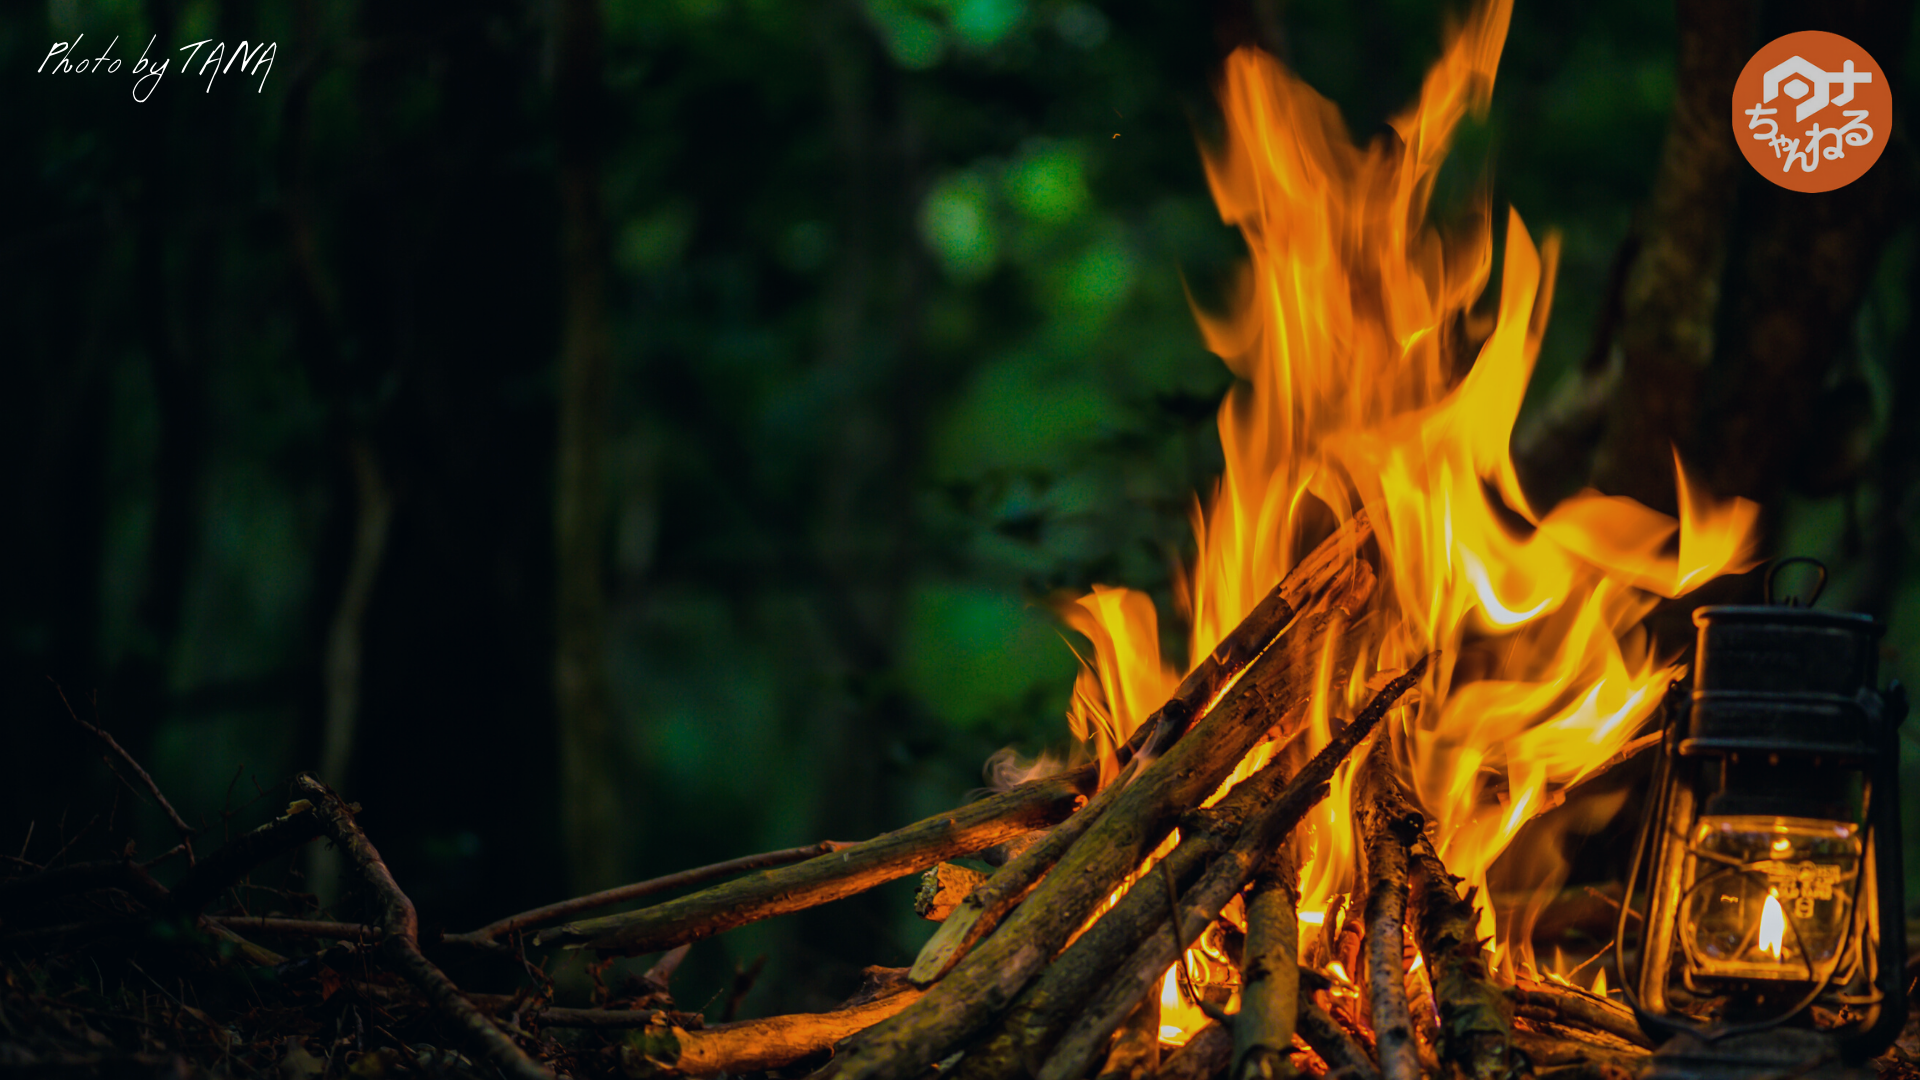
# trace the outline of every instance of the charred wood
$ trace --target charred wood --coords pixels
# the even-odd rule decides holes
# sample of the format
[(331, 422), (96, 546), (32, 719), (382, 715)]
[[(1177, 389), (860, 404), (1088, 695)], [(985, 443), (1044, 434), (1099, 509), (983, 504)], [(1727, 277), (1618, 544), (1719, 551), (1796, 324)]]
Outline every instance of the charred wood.
[(1419, 1080), (1420, 1068), (1407, 1001), (1403, 960), (1410, 847), (1419, 834), (1419, 819), (1404, 806), (1382, 796), (1382, 789), (1389, 785), (1385, 756), (1376, 751), (1363, 775), (1355, 813), (1365, 848), (1368, 884), (1366, 905), (1365, 956), (1371, 1002), (1370, 1019), (1384, 1080)]

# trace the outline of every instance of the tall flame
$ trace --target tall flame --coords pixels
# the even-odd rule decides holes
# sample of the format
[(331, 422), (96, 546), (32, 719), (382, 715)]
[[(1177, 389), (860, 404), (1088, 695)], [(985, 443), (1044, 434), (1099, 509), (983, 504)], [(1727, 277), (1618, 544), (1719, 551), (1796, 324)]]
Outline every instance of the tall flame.
[[(1557, 802), (1555, 795), (1622, 749), (1650, 717), (1675, 669), (1653, 657), (1641, 622), (1656, 603), (1747, 565), (1757, 507), (1743, 500), (1716, 503), (1676, 464), (1679, 520), (1629, 500), (1586, 490), (1541, 514), (1521, 489), (1508, 445), (1547, 321), (1558, 238), (1537, 247), (1516, 212), (1507, 218), (1498, 306), (1491, 320), (1472, 311), (1494, 268), (1490, 209), (1444, 234), (1425, 219), (1449, 138), (1463, 117), (1488, 105), (1512, 0), (1490, 0), (1454, 31), (1414, 105), (1392, 120), (1393, 136), (1354, 146), (1335, 108), (1262, 52), (1242, 48), (1228, 59), (1220, 94), (1228, 138), (1204, 163), (1223, 220), (1240, 228), (1252, 255), (1228, 315), (1196, 314), (1208, 344), (1239, 378), (1218, 413), (1226, 469), (1195, 524), (1197, 555), (1181, 593), (1191, 601), (1190, 657), (1205, 657), (1297, 559), (1310, 531), (1367, 508), (1381, 548), (1384, 614), (1364, 654), (1368, 660), (1301, 720), (1309, 752), (1329, 740), (1329, 716), (1357, 706), (1371, 677), (1439, 649), (1418, 702), (1399, 711), (1390, 734), (1396, 763), (1431, 819), (1449, 868), (1484, 888), (1486, 871), (1523, 824)], [(1160, 656), (1153, 603), (1141, 593), (1099, 587), (1069, 614), (1095, 646), (1071, 711), (1077, 732), (1109, 746), (1125, 736), (1172, 689), (1178, 672)], [(1350, 884), (1351, 852), (1344, 773), (1311, 820), (1312, 856), (1303, 860), (1302, 908), (1318, 912)]]

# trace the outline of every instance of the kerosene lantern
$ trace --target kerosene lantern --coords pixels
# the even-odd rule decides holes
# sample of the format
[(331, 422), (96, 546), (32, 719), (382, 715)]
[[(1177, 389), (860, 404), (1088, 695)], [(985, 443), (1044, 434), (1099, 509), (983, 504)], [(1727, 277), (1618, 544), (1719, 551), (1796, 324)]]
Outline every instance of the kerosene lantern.
[(1668, 698), (1666, 732), (1620, 918), (1618, 940), (1624, 959), (1637, 944), (1639, 971), (1625, 970), (1626, 994), (1648, 1036), (1666, 1044), (1655, 1059), (1652, 1076), (1741, 1075), (1788, 1070), (1795, 1075), (1836, 1075), (1886, 1048), (1905, 1022), (1904, 941), (1896, 731), (1907, 710), (1903, 689), (1877, 690), (1877, 644), (1883, 628), (1870, 617), (1773, 602), (1773, 579), (1794, 558), (1769, 572), (1765, 606), (1712, 606), (1697, 610), (1698, 644), (1690, 696), (1678, 684)]

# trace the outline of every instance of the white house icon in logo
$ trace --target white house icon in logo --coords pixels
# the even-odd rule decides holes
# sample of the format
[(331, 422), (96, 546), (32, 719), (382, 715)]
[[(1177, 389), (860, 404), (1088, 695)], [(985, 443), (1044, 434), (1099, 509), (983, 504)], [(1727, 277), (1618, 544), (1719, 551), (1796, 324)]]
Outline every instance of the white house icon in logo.
[[(1768, 71), (1763, 75), (1763, 102), (1771, 102), (1782, 91), (1799, 103), (1796, 109), (1796, 121), (1804, 120), (1831, 104), (1843, 105), (1852, 102), (1856, 84), (1871, 82), (1874, 75), (1869, 71), (1855, 73), (1853, 60), (1844, 61), (1842, 72), (1827, 72), (1795, 54)], [(1839, 93), (1830, 97), (1830, 88), (1835, 85), (1843, 87)], [(1781, 86), (1781, 80), (1792, 79)]]

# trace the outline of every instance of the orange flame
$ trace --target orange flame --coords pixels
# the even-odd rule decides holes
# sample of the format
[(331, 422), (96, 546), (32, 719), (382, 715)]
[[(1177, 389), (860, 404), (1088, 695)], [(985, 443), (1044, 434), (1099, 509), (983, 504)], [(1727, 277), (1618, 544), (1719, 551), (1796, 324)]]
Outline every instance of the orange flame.
[[(1439, 649), (1417, 701), (1397, 711), (1389, 735), (1404, 778), (1437, 827), (1433, 838), (1451, 869), (1484, 889), (1487, 869), (1525, 823), (1556, 803), (1556, 794), (1620, 750), (1648, 720), (1677, 669), (1654, 658), (1641, 623), (1656, 602), (1748, 565), (1757, 508), (1747, 501), (1714, 502), (1676, 463), (1679, 520), (1626, 499), (1585, 491), (1540, 514), (1521, 489), (1508, 447), (1550, 309), (1558, 238), (1537, 247), (1516, 212), (1507, 221), (1497, 313), (1490, 321), (1471, 312), (1493, 271), (1491, 212), (1483, 205), (1466, 225), (1443, 234), (1426, 221), (1429, 200), (1451, 133), (1466, 113), (1487, 107), (1512, 0), (1490, 0), (1453, 34), (1413, 106), (1391, 122), (1396, 136), (1355, 147), (1335, 108), (1265, 54), (1243, 48), (1228, 58), (1221, 93), (1228, 137), (1204, 162), (1222, 219), (1241, 228), (1252, 256), (1229, 315), (1196, 314), (1208, 344), (1239, 378), (1218, 413), (1226, 469), (1195, 525), (1198, 553), (1181, 592), (1191, 600), (1190, 657), (1205, 657), (1297, 559), (1303, 533), (1367, 508), (1381, 548), (1385, 618), (1347, 684), (1326, 682), (1303, 726), (1309, 752), (1329, 740), (1329, 715), (1358, 707), (1369, 679)], [(1071, 711), (1076, 733), (1109, 748), (1163, 700), (1178, 677), (1159, 652), (1153, 603), (1141, 593), (1101, 587), (1067, 616), (1095, 644)], [(1348, 774), (1343, 772), (1305, 831), (1301, 907), (1320, 911), (1351, 883)], [(1532, 959), (1523, 941), (1507, 952), (1510, 964)]]

